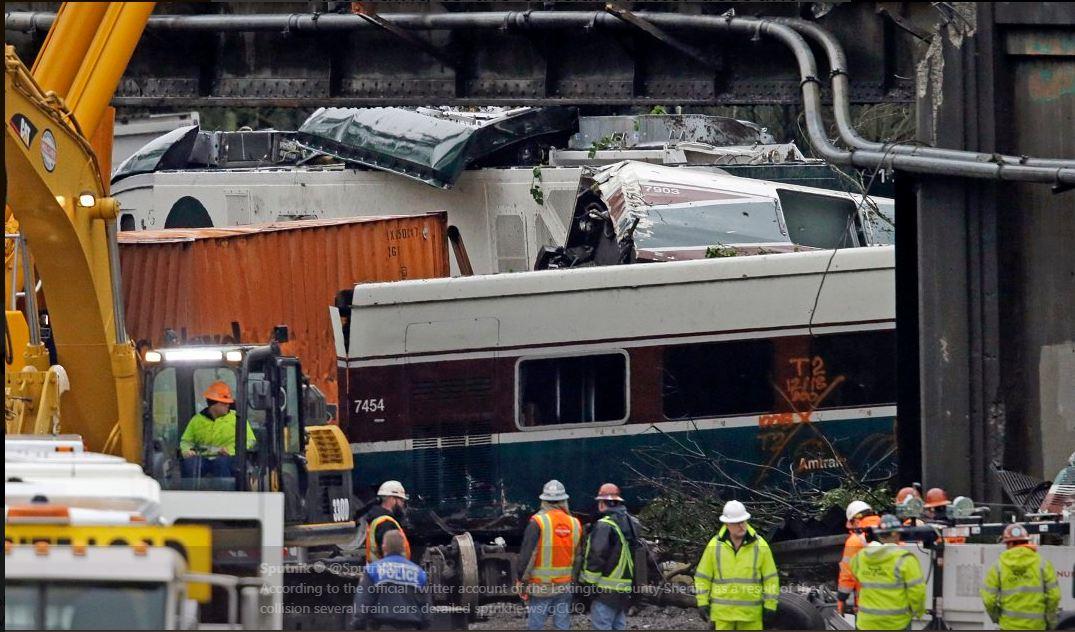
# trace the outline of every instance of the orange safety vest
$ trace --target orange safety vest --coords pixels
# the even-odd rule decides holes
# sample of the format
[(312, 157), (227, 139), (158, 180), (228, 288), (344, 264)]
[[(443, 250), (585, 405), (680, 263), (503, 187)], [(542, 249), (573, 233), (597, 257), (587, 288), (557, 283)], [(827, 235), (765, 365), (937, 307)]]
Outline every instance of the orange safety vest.
[(371, 563), (382, 558), (375, 552), (379, 550), (375, 545), (375, 534), (378, 527), (382, 524), (387, 521), (391, 522), (403, 537), (404, 555), (408, 560), (411, 559), (411, 551), (408, 539), (400, 524), (392, 516), (384, 515), (376, 518), (369, 523), (366, 536), (366, 564)]
[[(851, 572), (850, 565), (852, 558), (868, 545), (865, 534), (853, 531), (849, 535), (845, 543), (843, 554), (839, 564), (838, 589), (843, 592), (857, 594), (859, 587), (859, 583)], [(859, 521), (857, 527), (861, 529), (880, 526), (880, 518), (876, 516), (866, 516)]]
[(535, 550), (535, 557), (530, 576), (530, 582), (536, 584), (559, 584), (571, 582), (575, 553), (581, 540), (582, 528), (578, 519), (559, 509), (552, 509), (533, 515), (531, 520), (536, 522), (540, 530), (539, 542)]

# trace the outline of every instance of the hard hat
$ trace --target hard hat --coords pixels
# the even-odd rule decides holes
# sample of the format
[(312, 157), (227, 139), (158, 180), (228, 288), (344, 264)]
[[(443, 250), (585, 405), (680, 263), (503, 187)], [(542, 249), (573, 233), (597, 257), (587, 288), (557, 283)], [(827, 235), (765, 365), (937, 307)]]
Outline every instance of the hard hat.
[(931, 488), (926, 492), (924, 507), (931, 508), (948, 505), (950, 502), (944, 489), (940, 488)]
[(733, 499), (725, 504), (719, 520), (723, 523), (740, 523), (749, 520), (751, 516), (747, 511), (743, 503)]
[(846, 518), (849, 522), (857, 515), (867, 511), (872, 511), (872, 507), (866, 502), (859, 500), (855, 500), (848, 504), (846, 511)]
[(605, 483), (601, 485), (595, 500), (616, 501), (623, 501), (619, 487), (612, 483)]
[(1029, 541), (1029, 533), (1024, 525), (1015, 523), (1017, 524), (1010, 524), (1005, 527), (1002, 537), (1002, 542), (1009, 543), (1022, 541), (1024, 542)]
[(378, 490), (377, 496), (382, 497), (396, 497), (405, 500), (409, 500), (409, 496), (407, 495), (403, 486), (399, 481), (390, 480), (383, 483)]
[(207, 400), (226, 403), (230, 404), (235, 402), (230, 388), (226, 382), (222, 381), (215, 381), (203, 392), (203, 397)]
[(904, 487), (899, 490), (896, 496), (896, 504), (901, 504), (909, 497), (921, 498), (920, 493), (915, 488), (907, 486), (909, 487)]
[(569, 497), (563, 484), (557, 480), (554, 479), (547, 482), (544, 486), (542, 492), (539, 497), (540, 500), (553, 502), (567, 500)]
[(896, 529), (902, 526), (899, 518), (892, 514), (884, 514), (880, 520), (880, 529)]

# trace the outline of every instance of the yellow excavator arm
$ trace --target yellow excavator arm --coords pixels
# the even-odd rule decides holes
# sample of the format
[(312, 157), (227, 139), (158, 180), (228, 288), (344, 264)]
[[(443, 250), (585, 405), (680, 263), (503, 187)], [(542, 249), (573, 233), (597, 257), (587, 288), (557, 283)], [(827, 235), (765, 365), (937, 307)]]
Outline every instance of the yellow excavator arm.
[[(81, 434), (88, 450), (107, 451), (118, 442), (122, 456), (133, 462), (142, 461), (139, 378), (135, 350), (124, 330), (116, 237), (117, 203), (107, 195), (107, 173), (103, 173), (89, 139), (107, 113), (107, 106), (156, 3), (117, 2), (109, 3), (64, 3), (31, 74), (10, 46), (5, 46), (5, 163), (8, 180), (6, 203), (11, 206), (20, 232), (33, 255), (47, 301), (58, 361), (71, 386), (61, 397), (55, 387), (56, 370), (21, 373), (7, 376), (7, 432), (61, 432)], [(60, 406), (59, 427), (43, 428), (40, 420), (46, 408)], [(29, 349), (27, 355), (42, 353), (42, 349)]]

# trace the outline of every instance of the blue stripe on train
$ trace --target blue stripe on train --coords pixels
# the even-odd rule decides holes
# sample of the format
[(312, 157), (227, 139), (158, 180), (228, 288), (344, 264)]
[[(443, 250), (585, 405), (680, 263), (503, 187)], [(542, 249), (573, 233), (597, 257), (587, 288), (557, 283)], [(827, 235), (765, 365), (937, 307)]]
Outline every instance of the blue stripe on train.
[(500, 515), (508, 509), (529, 512), (536, 508), (542, 484), (553, 477), (562, 481), (571, 495), (573, 509), (587, 511), (594, 505), (593, 496), (602, 482), (618, 482), (633, 506), (654, 497), (654, 491), (638, 483), (639, 475), (653, 475), (662, 470), (673, 470), (691, 479), (714, 480), (713, 466), (697, 458), (684, 458), (681, 453), (696, 453), (715, 460), (726, 474), (749, 486), (787, 485), (791, 471), (799, 479), (826, 490), (839, 484), (848, 471), (880, 481), (896, 474), (895, 417), (881, 417), (762, 428), (756, 426), (663, 433), (652, 429), (639, 435), (610, 435), (581, 438), (355, 454), (355, 494), (368, 497), (383, 480), (399, 479), (409, 491), (414, 509), (432, 509), (441, 515), (463, 511), (475, 518)]

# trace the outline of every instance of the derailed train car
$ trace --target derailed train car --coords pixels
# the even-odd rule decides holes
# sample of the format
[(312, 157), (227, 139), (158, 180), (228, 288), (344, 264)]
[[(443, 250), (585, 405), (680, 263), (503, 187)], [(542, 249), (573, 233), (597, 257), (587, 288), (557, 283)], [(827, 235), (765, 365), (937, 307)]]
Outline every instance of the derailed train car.
[[(765, 465), (831, 484), (850, 470), (880, 476), (894, 472), (896, 403), (894, 250), (887, 246), (632, 265), (359, 285), (345, 294), (331, 311), (339, 369), (341, 421), (356, 456), (356, 493), (369, 495), (385, 479), (402, 479), (412, 491), (412, 519), (453, 531), (467, 529), (478, 535), (517, 534), (536, 505), (542, 482), (558, 477), (577, 498), (585, 498), (605, 480), (624, 482), (633, 503), (647, 502), (655, 491), (631, 483), (648, 467), (637, 451), (687, 439), (704, 450), (735, 457), (727, 472), (747, 483), (764, 484)], [(696, 479), (712, 473), (683, 472)]]

